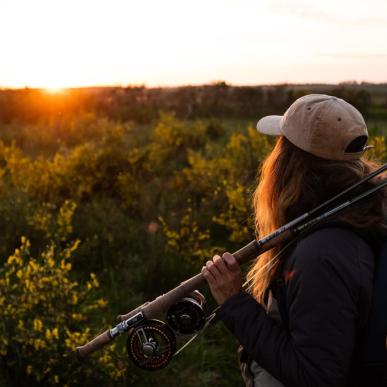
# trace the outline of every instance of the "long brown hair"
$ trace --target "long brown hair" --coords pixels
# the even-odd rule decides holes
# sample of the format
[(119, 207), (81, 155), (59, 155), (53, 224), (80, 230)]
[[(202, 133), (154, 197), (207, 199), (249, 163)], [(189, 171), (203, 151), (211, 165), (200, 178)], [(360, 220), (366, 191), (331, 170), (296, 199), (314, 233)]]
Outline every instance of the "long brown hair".
[[(280, 136), (273, 150), (263, 163), (259, 183), (253, 195), (253, 204), (255, 215), (255, 224), (257, 233), (262, 237), (266, 235), (342, 191), (376, 169), (379, 165), (375, 162), (364, 159), (341, 161), (326, 160), (299, 149), (283, 136)], [(384, 229), (386, 189), (378, 191), (376, 196), (369, 200), (365, 200), (354, 208), (335, 218), (337, 221), (344, 222), (358, 228), (377, 229)], [(261, 255), (255, 262), (247, 275), (247, 279), (250, 284), (250, 290), (257, 301), (263, 304), (265, 291), (276, 273), (279, 262), (278, 256), (280, 252), (281, 245)], [(377, 184), (381, 177), (373, 179), (361, 188), (366, 189)]]

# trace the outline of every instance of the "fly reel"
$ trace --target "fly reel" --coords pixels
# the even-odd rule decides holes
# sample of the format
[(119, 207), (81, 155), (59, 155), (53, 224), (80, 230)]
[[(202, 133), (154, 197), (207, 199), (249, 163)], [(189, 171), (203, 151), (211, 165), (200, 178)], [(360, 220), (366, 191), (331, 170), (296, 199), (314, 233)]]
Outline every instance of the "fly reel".
[[(202, 329), (206, 321), (206, 315), (204, 310), (205, 298), (199, 291), (196, 290), (185, 298), (170, 307), (167, 314), (167, 324), (159, 320), (152, 319), (144, 321), (130, 330), (126, 345), (129, 358), (140, 368), (148, 370), (156, 370), (164, 367), (169, 363), (176, 351), (177, 346), (175, 332), (182, 335), (195, 335), (198, 331)], [(187, 343), (180, 348), (178, 352), (185, 348), (193, 339), (192, 337)]]
[(129, 358), (140, 368), (148, 370), (156, 370), (165, 367), (170, 361), (176, 349), (176, 341), (174, 333), (164, 322), (157, 320), (149, 320), (130, 331), (126, 346)]
[(175, 331), (181, 334), (194, 334), (203, 328), (206, 321), (206, 314), (204, 309), (206, 301), (204, 296), (198, 291), (196, 290), (188, 296), (170, 307), (167, 314), (167, 322)]

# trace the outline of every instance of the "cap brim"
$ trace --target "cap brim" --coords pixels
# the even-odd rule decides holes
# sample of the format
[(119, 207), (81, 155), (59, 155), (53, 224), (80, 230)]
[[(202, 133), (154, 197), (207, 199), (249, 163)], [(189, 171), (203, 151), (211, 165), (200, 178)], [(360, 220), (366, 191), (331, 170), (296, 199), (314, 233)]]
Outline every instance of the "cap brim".
[(281, 121), (283, 116), (271, 115), (272, 116), (267, 116), (260, 119), (257, 124), (256, 128), (257, 128), (258, 132), (269, 135), (277, 136), (282, 134), (281, 129)]

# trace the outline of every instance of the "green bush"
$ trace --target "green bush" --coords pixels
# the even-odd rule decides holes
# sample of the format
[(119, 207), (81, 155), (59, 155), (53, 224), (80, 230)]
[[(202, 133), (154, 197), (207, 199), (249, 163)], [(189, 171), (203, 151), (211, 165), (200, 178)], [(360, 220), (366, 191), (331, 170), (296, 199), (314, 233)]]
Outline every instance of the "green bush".
[[(89, 278), (83, 278), (81, 283), (74, 279), (72, 271), (72, 258), (81, 241), (66, 242), (63, 248), (51, 240), (36, 258), (30, 254), (31, 243), (28, 239), (22, 235), (20, 246), (8, 258), (0, 270), (0, 306), (2, 310), (0, 329), (0, 348), (1, 364), (7, 373), (7, 377), (16, 381), (21, 385), (42, 383), (51, 385), (56, 384), (66, 385), (83, 384), (86, 377), (89, 384), (100, 381), (107, 384), (123, 378), (124, 369), (119, 369), (114, 361), (114, 346), (110, 347), (92, 361), (92, 366), (84, 367), (78, 362), (74, 361), (74, 350), (77, 346), (82, 345), (92, 338), (91, 328), (87, 325), (94, 319), (103, 324), (100, 313), (108, 306), (106, 299), (98, 296), (100, 284), (95, 274), (90, 272)], [(65, 203), (57, 215), (55, 236), (50, 234), (50, 219), (39, 218), (38, 223), (55, 239), (65, 242), (67, 236), (71, 231), (71, 219), (75, 206), (71, 203)], [(93, 372), (93, 368), (98, 369), (98, 373)]]
[[(236, 360), (236, 342), (221, 324), (214, 325), (165, 369), (155, 373), (142, 371), (130, 364), (125, 355), (124, 338), (80, 364), (69, 356), (72, 350), (115, 323), (114, 317), (152, 299), (198, 271), (206, 260), (216, 252), (234, 251), (254, 237), (251, 200), (259, 166), (272, 147), (272, 141), (249, 126), (230, 131), (235, 123), (210, 120), (184, 121), (169, 113), (163, 113), (153, 125), (141, 126), (113, 121), (88, 114), (42, 124), (12, 124), (0, 145), (0, 305), (2, 309), (0, 329), (0, 383), (12, 385), (95, 385), (133, 385), (236, 386), (242, 384)], [(383, 161), (387, 159), (385, 137), (375, 136), (369, 142), (375, 146), (369, 153), (370, 157)]]

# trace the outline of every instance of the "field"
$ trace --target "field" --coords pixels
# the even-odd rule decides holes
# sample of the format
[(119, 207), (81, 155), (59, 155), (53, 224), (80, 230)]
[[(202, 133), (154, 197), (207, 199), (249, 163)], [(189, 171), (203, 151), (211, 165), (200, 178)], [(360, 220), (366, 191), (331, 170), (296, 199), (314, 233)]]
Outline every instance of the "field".
[[(309, 92), (323, 92), (342, 96), (361, 110), (367, 120), (371, 136), (370, 143), (376, 145), (368, 157), (386, 162), (387, 106), (387, 85), (354, 84), (332, 85), (291, 85), (252, 87), (233, 87), (221, 82), (213, 85), (164, 89), (148, 89), (144, 87), (80, 89), (69, 90), (55, 95), (39, 90), (0, 90), (0, 288), (0, 386), (77, 385), (194, 386), (242, 386), (236, 355), (238, 343), (219, 322), (213, 325), (164, 369), (156, 372), (146, 372), (135, 367), (127, 358), (124, 338), (81, 363), (72, 358), (72, 350), (115, 323), (115, 316), (154, 298), (200, 270), (204, 262), (216, 252), (234, 251), (254, 238), (253, 217), (250, 201), (260, 164), (275, 142), (254, 130), (255, 120), (264, 114), (281, 114), (294, 99)], [(216, 306), (205, 289), (211, 307)]]

